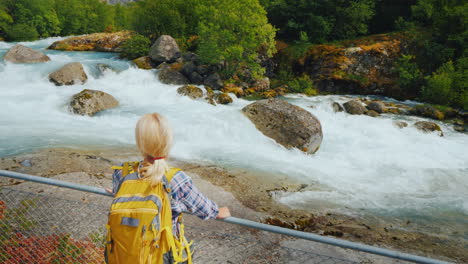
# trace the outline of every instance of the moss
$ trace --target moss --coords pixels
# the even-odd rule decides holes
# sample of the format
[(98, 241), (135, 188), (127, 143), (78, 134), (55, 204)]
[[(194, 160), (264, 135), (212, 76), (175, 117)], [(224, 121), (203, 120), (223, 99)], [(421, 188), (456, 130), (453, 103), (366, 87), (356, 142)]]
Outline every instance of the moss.
[(171, 69), (175, 71), (180, 71), (182, 69), (183, 65), (183, 63), (174, 63), (170, 65), (170, 69)]

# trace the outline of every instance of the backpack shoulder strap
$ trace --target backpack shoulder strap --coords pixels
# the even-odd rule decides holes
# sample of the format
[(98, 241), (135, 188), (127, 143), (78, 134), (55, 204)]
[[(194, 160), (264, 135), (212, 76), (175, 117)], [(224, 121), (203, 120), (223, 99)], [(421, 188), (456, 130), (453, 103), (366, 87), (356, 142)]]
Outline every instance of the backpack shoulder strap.
[(173, 168), (172, 166), (166, 174), (165, 175), (168, 183), (169, 182), (170, 182), (175, 174), (180, 171), (182, 170), (178, 168)]
[(130, 174), (138, 171), (138, 169), (140, 162), (136, 161), (132, 162), (125, 162), (120, 166), (112, 166), (111, 168), (115, 170), (122, 170), (122, 178)]

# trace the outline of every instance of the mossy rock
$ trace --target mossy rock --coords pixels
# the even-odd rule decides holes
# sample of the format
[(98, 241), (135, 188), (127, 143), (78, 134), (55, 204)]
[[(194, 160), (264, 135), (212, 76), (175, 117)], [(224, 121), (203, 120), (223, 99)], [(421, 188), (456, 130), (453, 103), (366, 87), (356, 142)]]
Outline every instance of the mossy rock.
[(101, 91), (85, 89), (79, 93), (73, 96), (69, 105), (72, 112), (76, 114), (83, 115), (92, 116), (101, 111), (104, 110), (116, 107), (119, 105), (118, 101), (111, 95)]
[(216, 98), (216, 102), (220, 104), (229, 104), (233, 102), (233, 99), (228, 95), (230, 94), (224, 93), (220, 93), (215, 96)]
[(200, 88), (196, 86), (192, 85), (184, 85), (186, 86), (179, 87), (177, 90), (177, 92), (181, 95), (190, 97), (191, 99), (195, 99), (203, 97), (203, 90)]
[(437, 120), (444, 120), (445, 116), (443, 112), (437, 109), (436, 107), (428, 105), (417, 105), (410, 110), (410, 114), (412, 114), (418, 116), (425, 117)]
[(142, 69), (149, 70), (154, 68), (154, 65), (149, 56), (145, 56), (133, 60), (132, 62), (140, 69)]
[(414, 124), (414, 128), (415, 127), (419, 130), (425, 133), (437, 132), (439, 136), (443, 137), (443, 132), (439, 125), (435, 123), (426, 121), (419, 121)]

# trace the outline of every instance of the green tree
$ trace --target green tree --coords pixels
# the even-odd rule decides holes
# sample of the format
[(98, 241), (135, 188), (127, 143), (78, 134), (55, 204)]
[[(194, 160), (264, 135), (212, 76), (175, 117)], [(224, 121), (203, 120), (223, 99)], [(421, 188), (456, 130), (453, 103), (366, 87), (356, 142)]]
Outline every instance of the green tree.
[(135, 59), (140, 57), (145, 56), (149, 53), (151, 42), (147, 37), (138, 34), (133, 36), (122, 45), (122, 51), (120, 55), (121, 57), (131, 59)]
[(417, 95), (423, 80), (423, 76), (417, 64), (414, 60), (414, 56), (410, 55), (403, 55), (396, 61), (396, 64), (394, 68), (394, 72), (398, 74), (399, 78), (398, 79), (398, 83), (400, 87), (404, 89), (407, 93)]
[(9, 40), (22, 41), (29, 41), (37, 39), (39, 35), (35, 28), (32, 26), (25, 24), (15, 24), (13, 25), (7, 29), (6, 33), (7, 37)]
[(227, 76), (229, 76), (241, 67), (246, 66), (251, 70), (256, 78), (264, 73), (258, 62), (258, 52), (262, 52), (267, 56), (271, 57), (275, 49), (274, 45), (275, 29), (269, 24), (266, 16), (266, 12), (257, 0), (241, 0), (237, 1), (223, 0), (214, 0), (202, 5), (200, 5), (196, 13), (200, 20), (198, 32), (200, 38), (197, 51), (201, 59), (205, 63), (222, 63)]
[[(180, 0), (143, 0), (137, 2), (133, 18), (133, 27), (138, 33), (151, 38), (153, 40), (161, 35), (166, 34), (170, 35), (176, 38), (186, 36), (187, 25), (185, 19), (187, 18), (181, 14), (181, 10), (186, 1)], [(187, 4), (191, 3), (187, 0)]]

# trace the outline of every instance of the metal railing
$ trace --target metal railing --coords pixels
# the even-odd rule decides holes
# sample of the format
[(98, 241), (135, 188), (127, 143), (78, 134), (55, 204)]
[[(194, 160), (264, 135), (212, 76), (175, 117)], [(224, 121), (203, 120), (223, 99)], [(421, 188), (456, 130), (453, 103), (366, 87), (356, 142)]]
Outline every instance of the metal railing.
[[(60, 228), (69, 231), (74, 229), (67, 228), (67, 222), (69, 225), (70, 220), (59, 223), (52, 224), (52, 230), (42, 230), (41, 233), (44, 237), (33, 241), (30, 236), (24, 236), (24, 234), (20, 234), (16, 238), (13, 231), (18, 230), (18, 226), (26, 230), (26, 235), (28, 232), (28, 225), (35, 225), (23, 215), (29, 210), (31, 206), (38, 206), (31, 198), (23, 199), (17, 199), (9, 204), (16, 204), (15, 209), (10, 212), (8, 216), (2, 215), (1, 204), (0, 205), (0, 229), (8, 230), (13, 229), (12, 233), (13, 237), (10, 237), (6, 246), (0, 236), (0, 246), (4, 247), (4, 252), (18, 254), (15, 250), (23, 249), (22, 253), (29, 257), (34, 257), (35, 255), (42, 254), (42, 250), (36, 249), (41, 252), (32, 252), (24, 249), (24, 246), (17, 246), (23, 244), (34, 243), (44, 248), (50, 247), (47, 258), (51, 260), (58, 259), (66, 259), (78, 251), (86, 253), (87, 262), (61, 262), (53, 261), (44, 263), (102, 263), (102, 259), (99, 259), (103, 249), (99, 247), (99, 242), (103, 235), (102, 233), (98, 233), (89, 235), (83, 240), (76, 240), (77, 236), (73, 236), (60, 232)], [(419, 263), (449, 263), (443, 261), (404, 253), (347, 241), (289, 229), (260, 223), (234, 217), (230, 217), (221, 221), (256, 229), (294, 237), (340, 247), (401, 260)], [(24, 174), (8, 171), (0, 170), (0, 176), (8, 177), (20, 180), (28, 181), (56, 186), (112, 197), (113, 195), (108, 193), (102, 188), (77, 184), (58, 180)], [(103, 224), (101, 219), (106, 219), (107, 217), (100, 216), (96, 219), (86, 214), (86, 221), (90, 222), (83, 226), (94, 226), (94, 230), (98, 229), (99, 224)], [(83, 213), (83, 210), (69, 210), (62, 215), (64, 219), (69, 218), (74, 216), (74, 212)], [(49, 214), (45, 211), (35, 217), (40, 217), (42, 222), (47, 222)], [(5, 263), (24, 263), (20, 261), (14, 262), (4, 262)], [(2, 262), (2, 255), (0, 250), (0, 262)], [(55, 241), (51, 246), (49, 241)], [(89, 261), (94, 258), (98, 261)], [(83, 230), (77, 232), (83, 234)], [(12, 218), (16, 223), (11, 222)]]

